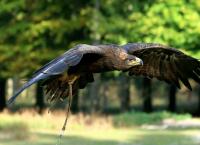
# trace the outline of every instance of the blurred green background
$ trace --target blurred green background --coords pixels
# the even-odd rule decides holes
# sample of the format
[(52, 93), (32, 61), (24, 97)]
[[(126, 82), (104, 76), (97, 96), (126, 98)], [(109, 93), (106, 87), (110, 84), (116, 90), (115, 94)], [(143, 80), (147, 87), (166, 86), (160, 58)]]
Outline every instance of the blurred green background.
[[(49, 61), (63, 53), (74, 46), (81, 43), (94, 44), (106, 44), (113, 43), (121, 45), (130, 42), (143, 42), (160, 43), (174, 47), (196, 58), (200, 58), (200, 0), (82, 0), (0, 0), (0, 111), (0, 144), (4, 145), (15, 144), (43, 144), (55, 144), (57, 140), (57, 135), (65, 116), (65, 109), (66, 102), (58, 102), (52, 105), (47, 102), (42, 88), (37, 84), (24, 91), (12, 106), (6, 106), (6, 101), (25, 81), (36, 70)], [(126, 74), (118, 72), (102, 73), (95, 76), (95, 82), (89, 85), (85, 89), (80, 91), (78, 95), (73, 98), (72, 111), (73, 114), (68, 125), (70, 129), (65, 137), (61, 140), (61, 144), (94, 144), (105, 145), (109, 144), (118, 145), (177, 145), (195, 145), (200, 144), (199, 128), (200, 102), (200, 86), (191, 80), (193, 89), (192, 93), (184, 87), (179, 90), (173, 86), (160, 81), (139, 77), (128, 77)], [(51, 114), (46, 113), (50, 106), (55, 112)], [(53, 119), (48, 120), (51, 115)]]

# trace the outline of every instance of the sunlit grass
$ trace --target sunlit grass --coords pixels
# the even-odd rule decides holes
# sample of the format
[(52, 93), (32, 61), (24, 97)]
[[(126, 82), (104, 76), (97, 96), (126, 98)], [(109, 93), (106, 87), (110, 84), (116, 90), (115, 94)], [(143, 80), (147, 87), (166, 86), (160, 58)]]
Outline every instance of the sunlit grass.
[[(111, 119), (106, 117), (98, 117), (79, 115), (71, 116), (64, 136), (60, 141), (60, 144), (65, 145), (200, 145), (200, 130), (196, 129), (190, 130), (182, 129), (170, 130), (166, 129), (162, 130), (155, 130), (141, 129), (140, 127), (122, 128), (116, 128), (112, 126)], [(59, 135), (65, 116), (64, 113), (58, 113), (60, 112), (49, 114), (47, 113), (42, 116), (27, 111), (27, 112), (21, 114), (9, 114), (5, 113), (0, 115), (0, 145), (55, 145), (58, 143)]]
[[(69, 145), (173, 145), (199, 145), (200, 141), (199, 139), (199, 135), (200, 131), (198, 130), (175, 131), (169, 130), (142, 130), (137, 128), (135, 129), (119, 129), (97, 130), (88, 130), (90, 129), (82, 130), (68, 130), (65, 136), (61, 139), (60, 144)], [(32, 145), (55, 145), (58, 141), (59, 137), (57, 132), (40, 132), (42, 131), (36, 132), (36, 131), (30, 133), (28, 138), (22, 139), (7, 139), (1, 139), (1, 145), (10, 145), (14, 144), (19, 145), (23, 145), (27, 144)]]
[(148, 113), (142, 112), (138, 112), (132, 111), (130, 112), (129, 112), (113, 116), (113, 121), (114, 125), (120, 127), (124, 126), (126, 127), (137, 126), (147, 124), (158, 124), (162, 123), (163, 120), (171, 118), (169, 119), (179, 120), (190, 119), (193, 117), (189, 114), (177, 114), (164, 111), (158, 112)]

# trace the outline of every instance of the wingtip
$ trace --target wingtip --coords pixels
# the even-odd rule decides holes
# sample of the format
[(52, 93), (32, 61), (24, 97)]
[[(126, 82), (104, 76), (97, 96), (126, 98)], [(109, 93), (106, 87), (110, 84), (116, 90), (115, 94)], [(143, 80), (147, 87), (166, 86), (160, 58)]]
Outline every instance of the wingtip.
[(18, 96), (24, 89), (21, 89), (11, 97), (9, 98), (7, 102), (7, 106), (10, 106), (15, 100)]
[(9, 99), (7, 102), (7, 104), (8, 106), (12, 104), (20, 93), (21, 93), (27, 88), (33, 84), (37, 82), (42, 79), (46, 78), (48, 76), (41, 74), (38, 75), (31, 79), (26, 83), (23, 85), (25, 86), (23, 86), (10, 98)]
[(9, 99), (6, 104), (7, 104), (7, 106), (13, 105), (12, 104), (16, 98), (15, 96), (10, 98)]

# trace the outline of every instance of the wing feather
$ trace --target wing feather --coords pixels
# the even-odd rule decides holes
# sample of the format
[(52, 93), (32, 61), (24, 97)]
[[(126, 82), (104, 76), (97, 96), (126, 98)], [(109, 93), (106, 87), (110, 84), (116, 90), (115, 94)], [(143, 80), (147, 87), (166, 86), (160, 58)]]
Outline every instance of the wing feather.
[[(8, 105), (12, 103), (21, 92), (33, 84), (39, 82), (37, 81), (48, 79), (51, 77), (59, 76), (61, 74), (65, 72), (69, 69), (69, 67), (77, 65), (81, 60), (84, 54), (86, 54), (90, 53), (95, 54), (104, 55), (105, 52), (101, 49), (101, 47), (91, 45), (81, 44), (82, 45), (78, 45), (73, 48), (69, 50), (59, 57), (51, 61), (39, 69), (33, 74), (32, 78), (19, 89), (8, 101)], [(55, 93), (56, 93), (56, 91), (52, 91)], [(49, 89), (46, 90), (50, 91)], [(51, 86), (50, 88), (52, 88)]]
[[(154, 77), (167, 82), (175, 84), (176, 86), (180, 88), (180, 85), (179, 80), (189, 89), (191, 90), (192, 88), (190, 84), (189, 79), (193, 79), (197, 82), (200, 83), (200, 62), (196, 59), (187, 55), (180, 51), (174, 48), (168, 47), (160, 44), (148, 43), (132, 43), (123, 46), (123, 47), (129, 54), (134, 55), (142, 59), (144, 64), (145, 65), (141, 66), (134, 67), (129, 70), (129, 74), (132, 75), (142, 75), (146, 77), (150, 77), (150, 78)], [(143, 70), (144, 71), (139, 71), (139, 70)]]
[[(55, 101), (59, 99), (61, 100), (65, 99), (69, 95), (68, 84), (68, 80), (66, 79), (61, 79), (59, 78), (63, 76), (61, 76), (53, 79), (49, 82), (44, 83), (45, 91), (46, 89), (46, 94), (49, 94), (49, 98), (48, 99), (50, 102)], [(75, 82), (72, 87), (73, 89), (73, 95), (77, 94), (78, 90), (78, 89), (82, 89), (89, 83), (93, 82), (94, 80), (92, 72), (87, 74), (82, 74)]]

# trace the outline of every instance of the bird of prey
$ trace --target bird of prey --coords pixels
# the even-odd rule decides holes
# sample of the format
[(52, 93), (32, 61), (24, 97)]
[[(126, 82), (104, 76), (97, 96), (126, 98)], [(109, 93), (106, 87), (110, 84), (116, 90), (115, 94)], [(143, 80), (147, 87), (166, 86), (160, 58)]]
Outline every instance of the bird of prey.
[(89, 83), (94, 81), (93, 74), (98, 73), (116, 70), (127, 72), (131, 75), (141, 75), (150, 78), (154, 77), (158, 79), (175, 85), (180, 88), (180, 80), (188, 89), (192, 89), (188, 79), (192, 79), (199, 83), (200, 83), (200, 62), (196, 59), (192, 57), (185, 54), (177, 49), (166, 46), (160, 44), (152, 43), (130, 43), (120, 46), (111, 44), (105, 45), (94, 45), (80, 44), (69, 50), (62, 55), (56, 58), (45, 65), (35, 72), (30, 80), (16, 92), (16, 94), (9, 99), (8, 104), (12, 103), (19, 94), (28, 87), (37, 82), (43, 80), (43, 85), (46, 89), (46, 93), (50, 93), (50, 100), (64, 99), (68, 97), (71, 101), (72, 95), (76, 94), (78, 90), (83, 88)]

